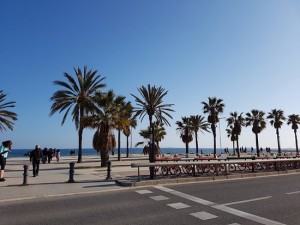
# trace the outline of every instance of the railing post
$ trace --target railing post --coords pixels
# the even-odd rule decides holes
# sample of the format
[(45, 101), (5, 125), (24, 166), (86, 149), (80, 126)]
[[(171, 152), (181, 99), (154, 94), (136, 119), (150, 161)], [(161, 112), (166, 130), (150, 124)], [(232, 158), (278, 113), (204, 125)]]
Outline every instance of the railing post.
[(108, 161), (107, 168), (107, 175), (106, 180), (112, 179), (111, 174), (111, 161)]
[(23, 180), (23, 184), (21, 185), (28, 185), (28, 181), (27, 183), (28, 179), (27, 181), (28, 175), (28, 169), (29, 165), (28, 164), (24, 164), (23, 169), (24, 167)]
[(75, 164), (76, 163), (72, 162), (68, 165), (70, 165), (69, 176), (68, 184), (69, 183), (74, 183), (75, 182), (73, 178), (74, 176), (74, 168)]

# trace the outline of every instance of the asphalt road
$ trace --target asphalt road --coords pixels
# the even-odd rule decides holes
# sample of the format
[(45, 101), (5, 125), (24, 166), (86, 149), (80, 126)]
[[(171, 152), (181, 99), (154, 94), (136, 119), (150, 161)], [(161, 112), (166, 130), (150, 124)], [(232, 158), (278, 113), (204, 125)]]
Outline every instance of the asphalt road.
[(254, 225), (258, 224), (275, 225), (300, 225), (299, 201), (300, 197), (300, 175), (295, 174), (261, 178), (246, 179), (175, 185), (168, 185), (126, 189), (113, 191), (108, 191), (92, 194), (85, 194), (66, 196), (44, 197), (36, 199), (0, 203), (0, 225), (40, 224), (79, 225), (85, 224), (90, 225), (99, 224), (146, 225), (150, 224), (163, 225), (186, 224), (217, 225)]

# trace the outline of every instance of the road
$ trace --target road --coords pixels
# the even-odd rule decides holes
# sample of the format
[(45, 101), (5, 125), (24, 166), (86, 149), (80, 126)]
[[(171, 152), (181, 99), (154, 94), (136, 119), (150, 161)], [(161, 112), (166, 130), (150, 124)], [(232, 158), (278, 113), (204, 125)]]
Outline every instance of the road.
[(300, 175), (293, 175), (271, 176), (263, 178), (258, 178), (222, 181), (176, 185), (165, 185), (137, 188), (126, 188), (122, 190), (106, 191), (98, 193), (82, 194), (67, 196), (42, 197), (36, 199), (7, 202), (0, 202), (0, 225), (39, 224), (48, 225), (52, 224), (69, 225), (85, 224), (90, 225), (98, 224), (147, 225), (153, 224), (160, 225), (189, 224), (214, 225), (254, 225), (258, 224), (275, 225), (296, 225), (300, 224), (299, 202), (300, 198)]

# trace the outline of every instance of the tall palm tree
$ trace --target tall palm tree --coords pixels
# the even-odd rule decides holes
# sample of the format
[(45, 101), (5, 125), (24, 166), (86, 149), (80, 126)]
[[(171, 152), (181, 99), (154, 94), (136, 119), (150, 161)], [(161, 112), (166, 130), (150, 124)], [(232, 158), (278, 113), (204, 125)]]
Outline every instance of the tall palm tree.
[(227, 118), (228, 125), (226, 126), (232, 126), (232, 130), (234, 134), (234, 138), (237, 144), (237, 149), (238, 157), (240, 157), (239, 144), (239, 135), (241, 134), (242, 126), (246, 125), (245, 124), (245, 120), (242, 115), (243, 113), (238, 114), (237, 112), (231, 112), (229, 118)]
[(132, 117), (132, 112), (130, 116), (130, 121), (129, 126), (127, 126), (123, 129), (123, 133), (126, 137), (126, 158), (130, 157), (129, 156), (129, 137), (131, 134), (131, 128), (135, 128), (137, 125), (137, 121), (136, 119)]
[(216, 159), (216, 125), (219, 121), (219, 119), (218, 115), (223, 112), (225, 106), (223, 102), (223, 99), (218, 99), (215, 97), (208, 97), (208, 102), (202, 102), (203, 106), (203, 112), (206, 114), (208, 114), (208, 121), (211, 125), (211, 129), (213, 134), (214, 142), (214, 156)]
[(255, 135), (256, 139), (256, 146), (257, 154), (258, 158), (260, 156), (260, 152), (259, 145), (258, 135), (262, 130), (266, 128), (266, 123), (264, 117), (265, 113), (264, 112), (259, 110), (254, 109), (250, 112), (246, 113), (246, 119), (245, 117), (246, 125), (247, 126), (251, 126), (252, 124), (252, 131)]
[(283, 110), (272, 109), (271, 112), (268, 113), (267, 119), (270, 119), (270, 123), (276, 130), (277, 139), (278, 147), (278, 155), (281, 155), (281, 150), (280, 141), (279, 130), (281, 127), (283, 123), (286, 119), (284, 115), (284, 114)]
[(182, 121), (176, 121), (176, 125), (178, 126), (176, 130), (179, 130), (180, 132), (180, 136), (183, 142), (185, 143), (186, 147), (186, 155), (188, 158), (189, 150), (189, 144), (193, 139), (193, 132), (192, 125), (190, 117), (182, 117)]
[(292, 124), (292, 128), (294, 131), (295, 137), (296, 151), (298, 156), (299, 154), (298, 145), (297, 134), (298, 124), (300, 124), (300, 116), (296, 114), (292, 114), (288, 116), (288, 120), (287, 123), (288, 125)]
[(236, 134), (234, 133), (234, 129), (232, 125), (230, 125), (229, 128), (226, 129), (228, 139), (229, 137), (232, 142), (233, 144), (233, 155), (234, 155), (236, 154), (235, 149)]
[(87, 67), (85, 66), (83, 71), (79, 68), (74, 68), (75, 76), (75, 80), (72, 76), (65, 72), (64, 76), (68, 81), (54, 81), (54, 84), (64, 89), (56, 91), (50, 99), (53, 103), (51, 107), (50, 116), (51, 116), (57, 112), (61, 113), (61, 112), (65, 111), (62, 121), (61, 125), (64, 124), (69, 113), (72, 115), (72, 119), (75, 123), (76, 130), (78, 131), (79, 144), (78, 155), (78, 163), (82, 163), (82, 136), (84, 127), (81, 123), (82, 118), (87, 115), (94, 104), (95, 98), (96, 93), (101, 91), (107, 85), (101, 82), (105, 79), (105, 77), (101, 78), (97, 71), (87, 70)]
[(18, 115), (15, 113), (6, 109), (10, 108), (14, 108), (16, 102), (12, 101), (8, 102), (4, 102), (6, 101), (6, 94), (2, 91), (4, 90), (0, 90), (0, 130), (1, 132), (7, 129), (12, 130), (13, 130), (14, 121), (16, 121)]
[(209, 129), (209, 123), (206, 122), (204, 117), (200, 115), (191, 115), (190, 118), (192, 130), (194, 132), (196, 145), (196, 152), (197, 156), (199, 154), (198, 143), (198, 131), (201, 131), (203, 134), (203, 131), (210, 132), (208, 129)]
[[(161, 87), (151, 86), (149, 83), (147, 87), (143, 86), (140, 88), (138, 90), (141, 96), (141, 98), (131, 94), (135, 99), (137, 106), (134, 110), (135, 116), (140, 118), (142, 121), (146, 114), (147, 116), (148, 114), (150, 127), (152, 127), (152, 136), (151, 145), (152, 145), (150, 154), (149, 155), (149, 162), (155, 162), (154, 143), (154, 135), (153, 133), (154, 127), (152, 123), (153, 117), (155, 117), (157, 121), (162, 122), (165, 124), (170, 125), (165, 115), (166, 116), (172, 119), (172, 117), (169, 113), (175, 111), (171, 109), (172, 104), (163, 104), (163, 98), (167, 95), (168, 91)], [(154, 169), (152, 166), (150, 169), (150, 178), (153, 179), (154, 177)]]

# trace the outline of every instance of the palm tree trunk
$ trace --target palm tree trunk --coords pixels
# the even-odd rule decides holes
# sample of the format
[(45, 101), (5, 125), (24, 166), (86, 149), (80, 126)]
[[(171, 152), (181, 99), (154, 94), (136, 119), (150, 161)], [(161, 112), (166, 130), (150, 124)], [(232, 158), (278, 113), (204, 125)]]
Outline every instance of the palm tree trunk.
[[(151, 163), (155, 162), (155, 151), (154, 146), (155, 148), (154, 139), (154, 125), (152, 123), (152, 117), (153, 116), (149, 115), (150, 128), (152, 135), (152, 136), (150, 135), (151, 142), (150, 147), (149, 158), (149, 162)], [(154, 167), (151, 167), (149, 168), (150, 172), (150, 179), (154, 179)]]
[(109, 159), (109, 156), (108, 151), (104, 151), (102, 150), (100, 151), (101, 163), (101, 167), (107, 167)]
[(121, 132), (118, 128), (118, 161), (121, 161), (121, 155), (120, 142)]
[(276, 128), (277, 139), (278, 145), (278, 155), (280, 156), (281, 155), (281, 151), (280, 142), (279, 130), (280, 129)]
[(78, 156), (78, 160), (77, 163), (82, 163), (82, 142), (83, 128), (81, 122), (82, 119), (84, 115), (83, 107), (82, 109), (81, 105), (79, 110), (80, 110), (79, 126), (78, 132), (79, 142)]
[(83, 129), (81, 128), (79, 128), (78, 134), (79, 140), (79, 144), (78, 155), (78, 159), (77, 163), (82, 163), (82, 139)]
[(233, 141), (233, 154), (235, 155), (236, 154), (235, 149), (235, 141), (233, 139), (232, 143)]
[(298, 156), (299, 154), (298, 146), (297, 133), (297, 129), (294, 129), (295, 138), (296, 148), (296, 152)]
[(186, 157), (188, 157), (189, 151), (189, 147), (188, 142), (189, 144), (188, 139), (188, 128), (185, 129), (186, 143), (185, 141), (186, 147)]
[(126, 158), (129, 158), (129, 136), (126, 136)]
[(237, 148), (237, 152), (239, 158), (240, 156), (239, 143), (238, 135), (236, 135)]
[(255, 133), (256, 141), (256, 147), (257, 153), (257, 157), (260, 157), (260, 153), (259, 144), (258, 137), (258, 133)]
[(215, 124), (212, 124), (211, 126), (213, 134), (214, 142), (214, 158), (216, 158), (216, 128)]
[(195, 132), (195, 136), (196, 146), (196, 155), (199, 155), (198, 144), (197, 132)]

